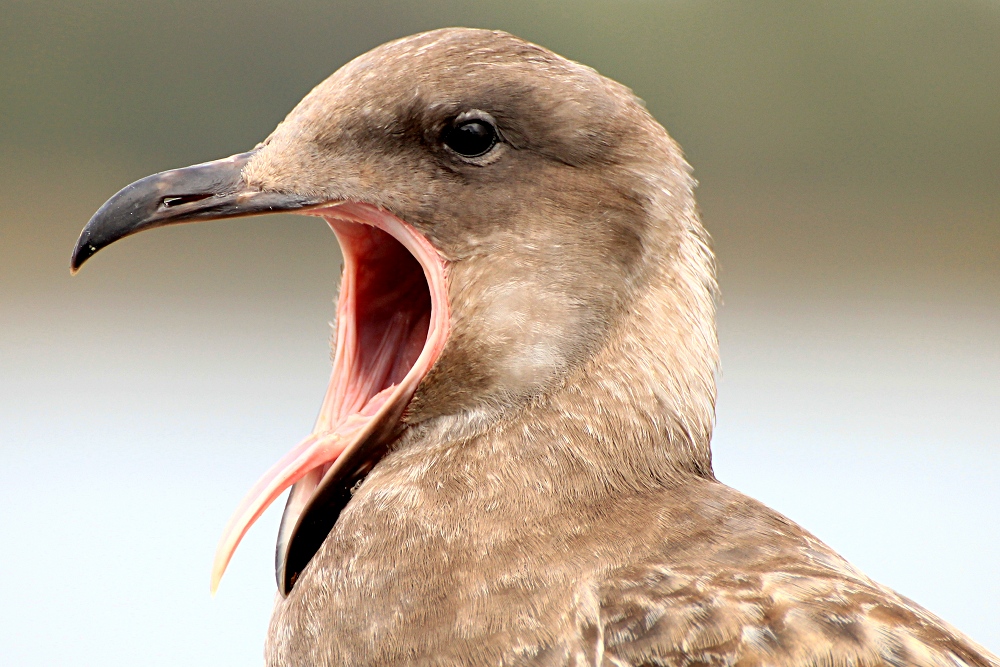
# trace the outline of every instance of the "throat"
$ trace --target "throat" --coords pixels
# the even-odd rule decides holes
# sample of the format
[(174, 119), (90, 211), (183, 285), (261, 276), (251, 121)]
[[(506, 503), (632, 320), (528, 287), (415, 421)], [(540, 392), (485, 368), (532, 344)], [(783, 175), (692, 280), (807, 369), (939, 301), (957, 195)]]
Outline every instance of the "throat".
[(331, 388), (321, 414), (327, 422), (318, 424), (316, 430), (329, 429), (353, 417), (370, 418), (381, 406), (414, 365), (426, 343), (431, 314), (431, 296), (420, 263), (392, 236), (376, 227), (333, 219), (329, 221), (337, 235), (342, 247), (345, 262), (338, 305), (335, 363)]

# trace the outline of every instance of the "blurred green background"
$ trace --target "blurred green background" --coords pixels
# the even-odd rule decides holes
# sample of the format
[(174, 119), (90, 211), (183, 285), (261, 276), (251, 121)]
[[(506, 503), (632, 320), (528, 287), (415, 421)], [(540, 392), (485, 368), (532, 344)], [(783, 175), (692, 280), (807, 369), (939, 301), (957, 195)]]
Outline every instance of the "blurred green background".
[(0, 560), (5, 574), (0, 641), (13, 664), (251, 664), (259, 662), (273, 588), (270, 565), (277, 515), (273, 510), (247, 537), (215, 601), (208, 599), (208, 567), (220, 529), (254, 479), (309, 430), (329, 373), (327, 338), (339, 261), (334, 237), (315, 220), (286, 216), (157, 230), (107, 249), (70, 280), (67, 260), (78, 231), (100, 204), (123, 185), (150, 173), (240, 152), (259, 142), (309, 89), (350, 58), (392, 38), (451, 24), (505, 29), (589, 65), (632, 87), (684, 148), (701, 184), (697, 194), (718, 255), (724, 303), (719, 313), (723, 360), (715, 451), (718, 476), (800, 521), (864, 570), (940, 614), (994, 650), (1000, 650), (1000, 234), (1000, 3), (992, 0), (788, 1), (366, 2), (6, 1), (0, 3), (0, 303)]

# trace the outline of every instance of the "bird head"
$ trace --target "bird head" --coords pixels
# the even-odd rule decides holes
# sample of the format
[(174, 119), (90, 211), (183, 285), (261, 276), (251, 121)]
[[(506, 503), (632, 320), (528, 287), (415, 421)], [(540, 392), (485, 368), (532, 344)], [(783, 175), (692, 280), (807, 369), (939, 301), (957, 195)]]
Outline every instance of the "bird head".
[(447, 28), (388, 43), (348, 63), (309, 93), (267, 139), (248, 153), (143, 178), (114, 195), (85, 226), (72, 257), (73, 271), (102, 247), (137, 231), (165, 225), (278, 212), (293, 212), (325, 218), (341, 244), (344, 262), (338, 302), (333, 376), (311, 434), (269, 470), (247, 495), (224, 532), (213, 570), (213, 592), (244, 533), (281, 493), (292, 486), (281, 525), (277, 557), (278, 588), (286, 594), (327, 535), (357, 484), (407, 430), (431, 428), (457, 441), (515, 418), (521, 411), (582, 382), (605, 383), (599, 410), (632, 407), (649, 430), (680, 436), (696, 455), (677, 464), (710, 471), (706, 458), (714, 398), (714, 274), (711, 255), (694, 206), (691, 173), (676, 145), (629, 90), (588, 68), (502, 32)]

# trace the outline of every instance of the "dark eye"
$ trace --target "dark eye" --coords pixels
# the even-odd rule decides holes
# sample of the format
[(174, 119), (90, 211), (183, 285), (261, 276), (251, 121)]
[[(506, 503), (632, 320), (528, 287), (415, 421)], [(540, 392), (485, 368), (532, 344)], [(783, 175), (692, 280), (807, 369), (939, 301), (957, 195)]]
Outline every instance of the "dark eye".
[(498, 140), (497, 132), (494, 126), (485, 120), (473, 119), (458, 123), (445, 133), (443, 140), (446, 145), (461, 156), (471, 158), (483, 155), (492, 149)]

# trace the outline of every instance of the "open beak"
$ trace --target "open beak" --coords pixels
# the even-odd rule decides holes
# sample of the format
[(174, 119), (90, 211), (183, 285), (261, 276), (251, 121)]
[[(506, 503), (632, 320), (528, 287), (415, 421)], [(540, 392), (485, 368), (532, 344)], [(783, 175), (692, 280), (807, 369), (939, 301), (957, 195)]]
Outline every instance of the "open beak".
[(403, 430), (402, 416), (417, 387), (439, 356), (448, 337), (449, 321), (445, 261), (425, 237), (400, 218), (366, 203), (333, 201), (249, 188), (242, 177), (243, 166), (255, 155), (253, 151), (216, 161), (152, 175), (129, 185), (106, 202), (84, 228), (72, 256), (71, 268), (74, 274), (89, 257), (112, 242), (145, 229), (167, 225), (278, 212), (295, 212), (324, 217), (339, 239), (344, 259), (337, 314), (336, 346), (331, 380), (313, 431), (262, 476), (241, 503), (223, 533), (213, 565), (211, 588), (215, 590), (238, 544), (251, 525), (280, 494), (291, 486), (279, 533), (276, 557), (277, 586), (284, 596), (326, 538), (358, 482), (369, 472)]

